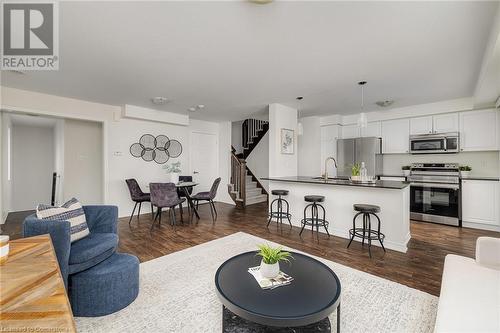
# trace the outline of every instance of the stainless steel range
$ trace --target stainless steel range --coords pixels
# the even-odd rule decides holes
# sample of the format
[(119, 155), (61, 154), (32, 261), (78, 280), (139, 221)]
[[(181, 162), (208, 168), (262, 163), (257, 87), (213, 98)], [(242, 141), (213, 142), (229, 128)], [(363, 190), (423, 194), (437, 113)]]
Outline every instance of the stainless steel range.
[(411, 172), (409, 178), (410, 184), (410, 219), (456, 226), (461, 226), (461, 197), (459, 171), (459, 165), (454, 163), (414, 163), (411, 167)]

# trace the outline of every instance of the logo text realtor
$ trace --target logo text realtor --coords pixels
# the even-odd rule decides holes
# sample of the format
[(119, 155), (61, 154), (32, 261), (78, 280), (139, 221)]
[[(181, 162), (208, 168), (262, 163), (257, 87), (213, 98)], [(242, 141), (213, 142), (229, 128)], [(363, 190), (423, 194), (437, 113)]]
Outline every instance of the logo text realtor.
[(6, 70), (57, 70), (59, 61), (58, 54), (58, 10), (56, 2), (38, 2), (34, 3), (22, 2), (10, 2), (6, 1), (2, 3), (2, 11), (1, 15), (3, 23), (3, 29), (1, 59), (1, 69)]

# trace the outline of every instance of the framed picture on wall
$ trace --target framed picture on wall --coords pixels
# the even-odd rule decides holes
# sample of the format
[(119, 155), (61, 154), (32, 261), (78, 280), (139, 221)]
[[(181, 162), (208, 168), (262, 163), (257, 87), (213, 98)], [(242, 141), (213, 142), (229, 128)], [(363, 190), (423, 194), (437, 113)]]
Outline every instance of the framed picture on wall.
[(281, 128), (281, 153), (284, 154), (294, 154), (294, 130)]

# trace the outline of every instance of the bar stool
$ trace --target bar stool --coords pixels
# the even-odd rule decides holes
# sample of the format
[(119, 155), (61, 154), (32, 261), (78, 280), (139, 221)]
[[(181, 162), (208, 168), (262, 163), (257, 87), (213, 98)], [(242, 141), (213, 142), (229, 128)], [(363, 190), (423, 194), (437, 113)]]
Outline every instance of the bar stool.
[[(321, 225), (325, 230), (329, 238), (330, 236), (328, 229), (329, 222), (325, 218), (326, 213), (324, 207), (317, 203), (324, 202), (325, 198), (324, 196), (314, 195), (305, 195), (304, 198), (305, 202), (312, 202), (304, 208), (304, 217), (301, 221), (302, 225), (302, 228), (299, 234), (300, 237), (306, 226), (311, 226), (312, 233), (314, 233), (314, 228), (316, 227), (317, 236), (319, 240), (319, 226)], [(322, 217), (320, 218), (319, 208), (322, 210)], [(310, 217), (308, 217), (308, 210), (310, 210)]]
[[(270, 209), (269, 218), (267, 226), (268, 228), (273, 218), (276, 218), (277, 225), (278, 227), (278, 222), (282, 224), (283, 218), (287, 218), (290, 225), (292, 228), (291, 219), (291, 215), (289, 212), (289, 204), (286, 200), (281, 197), (283, 196), (287, 196), (289, 192), (288, 190), (272, 190), (271, 193), (272, 195), (276, 195), (279, 197), (271, 202)], [(286, 206), (286, 213), (283, 209), (283, 204), (287, 205)]]
[[(386, 252), (383, 242), (385, 235), (380, 232), (381, 222), (377, 214), (380, 212), (380, 207), (375, 205), (361, 204), (353, 204), (354, 211), (358, 212), (353, 219), (353, 228), (349, 230), (351, 238), (347, 248), (350, 246), (354, 238), (355, 237), (362, 238), (362, 246), (364, 246), (365, 237), (367, 239), (370, 259), (371, 257), (371, 240), (377, 240), (380, 242), (382, 249)], [(371, 225), (371, 220), (370, 215), (375, 216), (378, 221), (378, 225), (377, 230), (372, 230)], [(359, 215), (363, 215), (363, 228), (356, 228), (356, 219)]]

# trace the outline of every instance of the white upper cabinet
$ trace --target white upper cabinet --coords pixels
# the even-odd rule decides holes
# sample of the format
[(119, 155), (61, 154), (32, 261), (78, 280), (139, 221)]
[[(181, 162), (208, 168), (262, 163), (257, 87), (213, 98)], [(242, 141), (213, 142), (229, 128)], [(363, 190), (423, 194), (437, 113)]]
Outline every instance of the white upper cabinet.
[(434, 133), (459, 132), (459, 117), (458, 113), (450, 113), (446, 114), (437, 115), (433, 116), (433, 127)]
[(499, 148), (498, 138), (499, 134), (499, 118), (498, 111), (494, 110), (485, 110), (483, 111), (469, 111), (460, 113), (460, 143), (461, 141), (460, 150), (463, 151), (477, 151), (498, 150)]
[(413, 135), (428, 134), (432, 134), (433, 132), (433, 117), (431, 116), (428, 116), (424, 117), (419, 117), (410, 119), (410, 134)]
[(459, 118), (458, 113), (448, 113), (450, 114), (445, 114), (430, 116), (412, 118), (410, 121), (410, 135), (430, 134), (452, 132), (459, 132)]
[(341, 127), (341, 138), (345, 139), (354, 138), (360, 137), (360, 130), (358, 125), (356, 124), (352, 124), (354, 125), (345, 125)]
[(382, 121), (382, 151), (387, 154), (394, 153), (409, 153), (409, 141), (410, 123), (409, 119), (399, 119), (395, 120)]
[(366, 128), (361, 128), (361, 137), (379, 137), (379, 139), (382, 135), (381, 130), (381, 124), (380, 120), (375, 122), (370, 122), (368, 123)]

